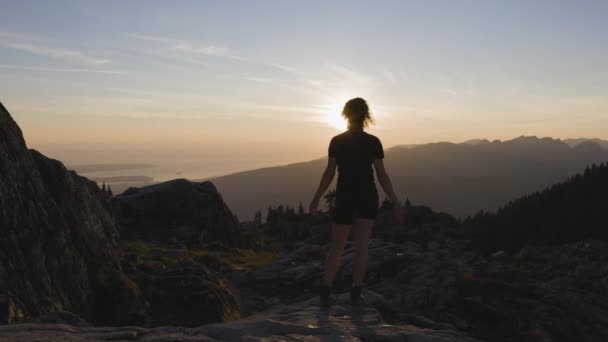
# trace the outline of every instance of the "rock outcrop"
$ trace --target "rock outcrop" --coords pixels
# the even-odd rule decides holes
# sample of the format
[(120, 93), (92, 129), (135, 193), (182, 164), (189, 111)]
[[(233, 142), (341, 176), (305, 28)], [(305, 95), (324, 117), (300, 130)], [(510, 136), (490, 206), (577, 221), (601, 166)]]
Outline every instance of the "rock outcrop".
[(147, 244), (141, 241), (134, 242), (123, 242), (123, 269), (127, 275), (137, 283), (142, 290), (142, 294), (149, 306), (148, 315), (146, 326), (176, 325), (192, 327), (210, 323), (220, 323), (234, 320), (239, 318), (240, 304), (239, 294), (229, 283), (220, 272), (226, 270), (219, 262), (217, 258), (210, 256), (206, 250), (201, 250), (181, 248), (173, 248), (169, 246)]
[(143, 310), (138, 288), (122, 273), (117, 245), (118, 232), (109, 211), (109, 204), (95, 183), (67, 170), (59, 161), (48, 159), (36, 151), (28, 150), (21, 131), (4, 106), (0, 103), (0, 296), (7, 297), (12, 318), (31, 317), (54, 311), (69, 311), (80, 315), (93, 322), (107, 324), (123, 324), (136, 321)]
[(238, 222), (235, 216), (223, 201), (222, 197), (211, 182), (196, 183), (181, 178), (171, 181), (139, 188), (130, 188), (114, 199), (114, 205), (117, 221), (120, 227), (123, 238), (167, 243), (171, 242), (188, 246), (201, 246), (215, 243), (225, 246), (234, 246), (238, 241)]
[(208, 256), (208, 250), (201, 248), (230, 248), (237, 245), (240, 239), (238, 221), (211, 182), (196, 183), (181, 178), (140, 188), (131, 188), (113, 199), (113, 210), (120, 229), (124, 254), (123, 269), (142, 288), (142, 294), (149, 306), (146, 326), (173, 325), (193, 327), (208, 323), (215, 323), (231, 321), (240, 317), (240, 302), (238, 293), (221, 274), (222, 269), (217, 259)]
[(0, 339), (7, 342), (13, 342), (29, 340), (76, 341), (106, 341), (110, 340), (167, 341), (265, 341), (269, 342), (290, 341), (375, 341), (468, 342), (479, 341), (449, 327), (423, 328), (408, 324), (390, 324), (385, 321), (380, 313), (375, 307), (377, 302), (382, 300), (380, 295), (369, 292), (367, 304), (358, 306), (349, 305), (347, 293), (337, 296), (337, 304), (328, 309), (320, 306), (316, 298), (288, 305), (276, 305), (270, 309), (245, 319), (223, 324), (210, 324), (195, 328), (163, 327), (148, 329), (137, 327), (103, 328), (78, 327), (70, 325), (22, 324), (0, 327)]

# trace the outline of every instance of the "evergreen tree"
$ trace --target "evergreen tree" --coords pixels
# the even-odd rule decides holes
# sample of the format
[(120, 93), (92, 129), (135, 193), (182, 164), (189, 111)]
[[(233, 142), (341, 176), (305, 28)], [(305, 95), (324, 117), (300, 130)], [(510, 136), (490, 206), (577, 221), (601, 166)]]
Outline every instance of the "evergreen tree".
[(304, 209), (304, 208), (301, 201), (299, 203), (298, 209), (298, 213), (296, 213), (300, 216), (304, 215), (305, 214)]
[(606, 198), (608, 191), (608, 165), (603, 164), (589, 166), (583, 173), (572, 177), (564, 183), (556, 184), (542, 191), (524, 196), (507, 204), (495, 213), (481, 212), (463, 222), (463, 226), (467, 232), (471, 234), (480, 250), (487, 252), (491, 252), (502, 249), (510, 251), (515, 251), (527, 243), (548, 244), (557, 244), (576, 241), (583, 239), (601, 239), (608, 240), (608, 230), (606, 226), (608, 219), (608, 209)]
[(385, 198), (381, 204), (380, 208), (383, 210), (387, 210), (392, 208), (392, 203), (388, 197), (385, 197)]
[(271, 224), (275, 222), (275, 217), (276, 217), (275, 213), (276, 213), (274, 209), (270, 206), (269, 206), (267, 210), (266, 222), (269, 224)]
[[(278, 238), (286, 243), (290, 244), (296, 241), (300, 241), (310, 235), (309, 223), (306, 215), (301, 215), (297, 214), (295, 207), (280, 204), (275, 208), (269, 207), (265, 225), (263, 226), (266, 233), (270, 235)], [(302, 212), (304, 211), (303, 207), (300, 202), (298, 212)], [(256, 221), (258, 216), (262, 216), (260, 212), (256, 214)]]
[(254, 222), (256, 225), (261, 225), (262, 223), (262, 215), (260, 210), (255, 211)]
[(325, 202), (328, 209), (328, 212), (333, 213), (333, 212), (335, 205), (336, 193), (335, 189), (333, 189), (329, 191), (324, 197)]

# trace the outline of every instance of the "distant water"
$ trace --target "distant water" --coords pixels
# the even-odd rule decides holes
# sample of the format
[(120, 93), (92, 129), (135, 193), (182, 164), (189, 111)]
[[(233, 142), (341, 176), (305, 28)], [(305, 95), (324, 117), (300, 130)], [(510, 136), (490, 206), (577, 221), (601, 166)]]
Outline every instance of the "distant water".
[(206, 179), (242, 171), (274, 166), (289, 164), (296, 161), (192, 161), (170, 162), (162, 161), (164, 162), (154, 162), (123, 164), (111, 163), (113, 164), (103, 164), (103, 163), (80, 165), (68, 165), (68, 168), (73, 169), (83, 176), (101, 182), (112, 185), (114, 189), (121, 190), (131, 186), (139, 186), (151, 183), (161, 182), (177, 178), (184, 178), (192, 180), (197, 180)]

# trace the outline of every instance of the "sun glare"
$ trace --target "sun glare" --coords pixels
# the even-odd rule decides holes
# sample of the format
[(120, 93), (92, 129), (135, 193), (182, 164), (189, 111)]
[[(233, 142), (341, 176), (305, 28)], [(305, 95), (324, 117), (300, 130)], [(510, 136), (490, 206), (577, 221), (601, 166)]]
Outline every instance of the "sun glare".
[(326, 106), (323, 114), (325, 117), (325, 122), (329, 125), (340, 131), (343, 131), (347, 129), (347, 123), (345, 119), (341, 114), (343, 106), (343, 102), (336, 101), (331, 104)]

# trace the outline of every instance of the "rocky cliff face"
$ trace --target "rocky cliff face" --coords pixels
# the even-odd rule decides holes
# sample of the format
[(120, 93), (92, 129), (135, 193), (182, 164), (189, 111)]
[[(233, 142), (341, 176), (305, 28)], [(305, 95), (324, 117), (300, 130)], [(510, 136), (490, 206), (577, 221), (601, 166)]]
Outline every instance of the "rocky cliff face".
[(181, 178), (171, 181), (139, 188), (131, 188), (115, 198), (114, 205), (117, 220), (121, 229), (121, 234), (124, 238), (151, 241), (164, 243), (168, 242), (190, 246), (201, 246), (214, 243), (226, 246), (234, 246), (238, 241), (238, 223), (236, 218), (224, 202), (222, 197), (211, 182), (196, 183)]
[(122, 273), (117, 246), (118, 233), (109, 211), (109, 206), (95, 183), (67, 170), (59, 161), (48, 159), (36, 151), (28, 150), (21, 131), (4, 106), (0, 103), (0, 294), (10, 298), (13, 316), (36, 316), (46, 312), (65, 310), (81, 315), (92, 322), (108, 324), (124, 324), (136, 320), (141, 310), (138, 288)]

